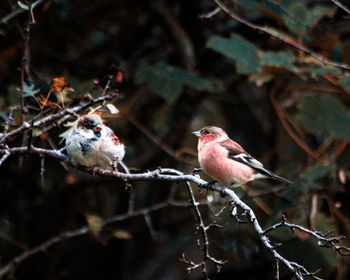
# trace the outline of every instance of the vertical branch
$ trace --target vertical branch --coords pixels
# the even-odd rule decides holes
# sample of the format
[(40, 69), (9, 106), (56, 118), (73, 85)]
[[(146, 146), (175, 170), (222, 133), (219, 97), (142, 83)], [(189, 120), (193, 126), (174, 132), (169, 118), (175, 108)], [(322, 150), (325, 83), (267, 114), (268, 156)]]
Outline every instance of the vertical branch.
[[(128, 211), (131, 212), (134, 210), (135, 198), (135, 193), (131, 184), (128, 181), (124, 181), (126, 182), (126, 190), (130, 191), (129, 192), (128, 207)], [(127, 165), (122, 161), (119, 162), (119, 163), (122, 167), (124, 170), (126, 174), (130, 174), (130, 171)]]
[(22, 60), (20, 70), (20, 102), (21, 114), (21, 118), (22, 124), (25, 120), (25, 116), (28, 112), (28, 110), (25, 104), (24, 94), (25, 78), (25, 72), (29, 78), (30, 76), (29, 51), (30, 31), (32, 20), (32, 14), (31, 3), (29, 3), (28, 16), (28, 17), (25, 29), (24, 27), (25, 34), (25, 38), (24, 43)]
[(5, 154), (1, 157), (0, 162), (0, 167), (6, 159), (10, 156), (10, 152), (7, 150), (3, 153)]
[(101, 96), (105, 96), (107, 92), (110, 88), (111, 80), (112, 82), (113, 77), (112, 75), (108, 75), (108, 78), (105, 86), (102, 92)]
[(276, 267), (275, 265), (276, 269), (275, 280), (279, 280), (279, 262), (276, 258), (275, 263), (276, 261)]
[(192, 41), (186, 31), (174, 15), (170, 11), (165, 4), (163, 0), (153, 1), (152, 7), (162, 16), (166, 24), (168, 24), (173, 36), (177, 43), (179, 48), (179, 52), (183, 61), (183, 63), (187, 70), (193, 72), (197, 63), (196, 61), (195, 52)]
[(150, 216), (149, 213), (145, 213), (144, 216), (145, 221), (149, 230), (153, 240), (157, 240), (156, 239), (158, 235), (157, 231), (155, 230)]
[(208, 237), (207, 232), (211, 227), (217, 227), (221, 228), (222, 227), (214, 222), (206, 226), (204, 223), (201, 213), (199, 209), (199, 204), (196, 200), (191, 187), (190, 183), (187, 181), (185, 181), (186, 187), (190, 196), (190, 202), (192, 205), (196, 215), (199, 224), (198, 224), (197, 228), (201, 233), (203, 245), (198, 238), (197, 243), (198, 247), (203, 251), (204, 255), (203, 260), (199, 263), (195, 263), (191, 261), (186, 260), (184, 256), (180, 260), (184, 262), (188, 265), (187, 271), (190, 272), (197, 268), (202, 267), (202, 271), (204, 276), (206, 280), (210, 280), (209, 279), (207, 268), (207, 262), (209, 261), (213, 263), (216, 267), (218, 272), (220, 271), (222, 265), (226, 263), (227, 261), (218, 260), (211, 256), (209, 250), (209, 241)]
[(42, 189), (44, 186), (45, 180), (44, 175), (45, 177), (45, 157), (44, 155), (40, 155), (41, 159), (41, 167), (40, 171), (41, 183)]
[(13, 109), (11, 106), (8, 118), (6, 121), (4, 128), (3, 135), (7, 134), (7, 133), (9, 129), (10, 124), (13, 119)]
[(28, 72), (29, 70), (28, 62), (29, 58), (28, 51), (30, 36), (30, 23), (28, 22), (27, 26), (25, 29), (25, 34), (26, 32), (25, 39), (23, 53), (22, 61), (20, 71), (20, 102), (22, 122), (23, 123), (25, 119), (25, 115), (29, 112), (25, 105), (24, 95), (25, 75), (26, 68)]

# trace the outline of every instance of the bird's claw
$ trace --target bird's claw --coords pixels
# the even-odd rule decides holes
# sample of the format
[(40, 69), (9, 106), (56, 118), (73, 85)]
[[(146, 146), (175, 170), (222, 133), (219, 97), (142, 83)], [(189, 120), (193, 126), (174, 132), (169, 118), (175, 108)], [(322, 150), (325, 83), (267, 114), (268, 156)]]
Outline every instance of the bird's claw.
[(207, 185), (211, 186), (215, 185), (217, 182), (218, 181), (214, 180), (207, 183), (209, 184)]
[(196, 173), (202, 172), (202, 168), (194, 168), (192, 172), (193, 177)]
[(92, 173), (94, 177), (99, 169), (99, 167), (98, 166), (94, 166), (92, 169)]

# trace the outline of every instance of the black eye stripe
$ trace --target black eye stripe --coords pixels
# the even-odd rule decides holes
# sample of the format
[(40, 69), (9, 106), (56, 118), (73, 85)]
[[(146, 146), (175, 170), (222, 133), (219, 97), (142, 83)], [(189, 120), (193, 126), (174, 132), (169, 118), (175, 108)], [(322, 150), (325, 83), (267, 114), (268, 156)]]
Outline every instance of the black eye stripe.
[(86, 123), (85, 126), (87, 129), (91, 129), (95, 127), (94, 123), (90, 121), (91, 122)]
[(212, 133), (208, 130), (204, 130), (203, 129), (202, 134), (206, 134), (205, 135)]

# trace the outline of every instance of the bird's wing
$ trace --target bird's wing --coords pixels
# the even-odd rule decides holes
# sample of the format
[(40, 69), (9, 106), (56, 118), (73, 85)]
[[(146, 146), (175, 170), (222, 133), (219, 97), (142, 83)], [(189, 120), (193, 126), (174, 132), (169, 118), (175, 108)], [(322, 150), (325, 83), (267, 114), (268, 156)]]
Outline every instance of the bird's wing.
[(106, 136), (111, 138), (112, 140), (114, 145), (119, 145), (120, 143), (120, 141), (118, 137), (114, 134), (113, 130), (108, 127), (109, 126), (104, 125), (103, 128), (105, 130)]
[(264, 175), (268, 176), (275, 177), (275, 174), (264, 168), (262, 163), (257, 160), (251, 156), (237, 143), (230, 139), (229, 139), (222, 142), (220, 142), (220, 145), (225, 148), (228, 152), (228, 158), (242, 163), (251, 167), (258, 172)]

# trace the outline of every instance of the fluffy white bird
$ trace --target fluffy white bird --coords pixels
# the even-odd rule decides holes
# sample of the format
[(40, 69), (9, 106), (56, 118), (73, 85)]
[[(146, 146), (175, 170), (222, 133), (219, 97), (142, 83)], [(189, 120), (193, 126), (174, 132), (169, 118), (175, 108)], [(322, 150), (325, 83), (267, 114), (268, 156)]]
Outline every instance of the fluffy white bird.
[(115, 170), (117, 166), (118, 162), (122, 160), (125, 154), (125, 150), (124, 145), (120, 142), (118, 137), (114, 133), (108, 126), (104, 125), (102, 119), (98, 114), (90, 113), (80, 117), (76, 126), (66, 139), (66, 149), (67, 153), (71, 158), (74, 164), (79, 164), (86, 167), (99, 167), (103, 169)]

